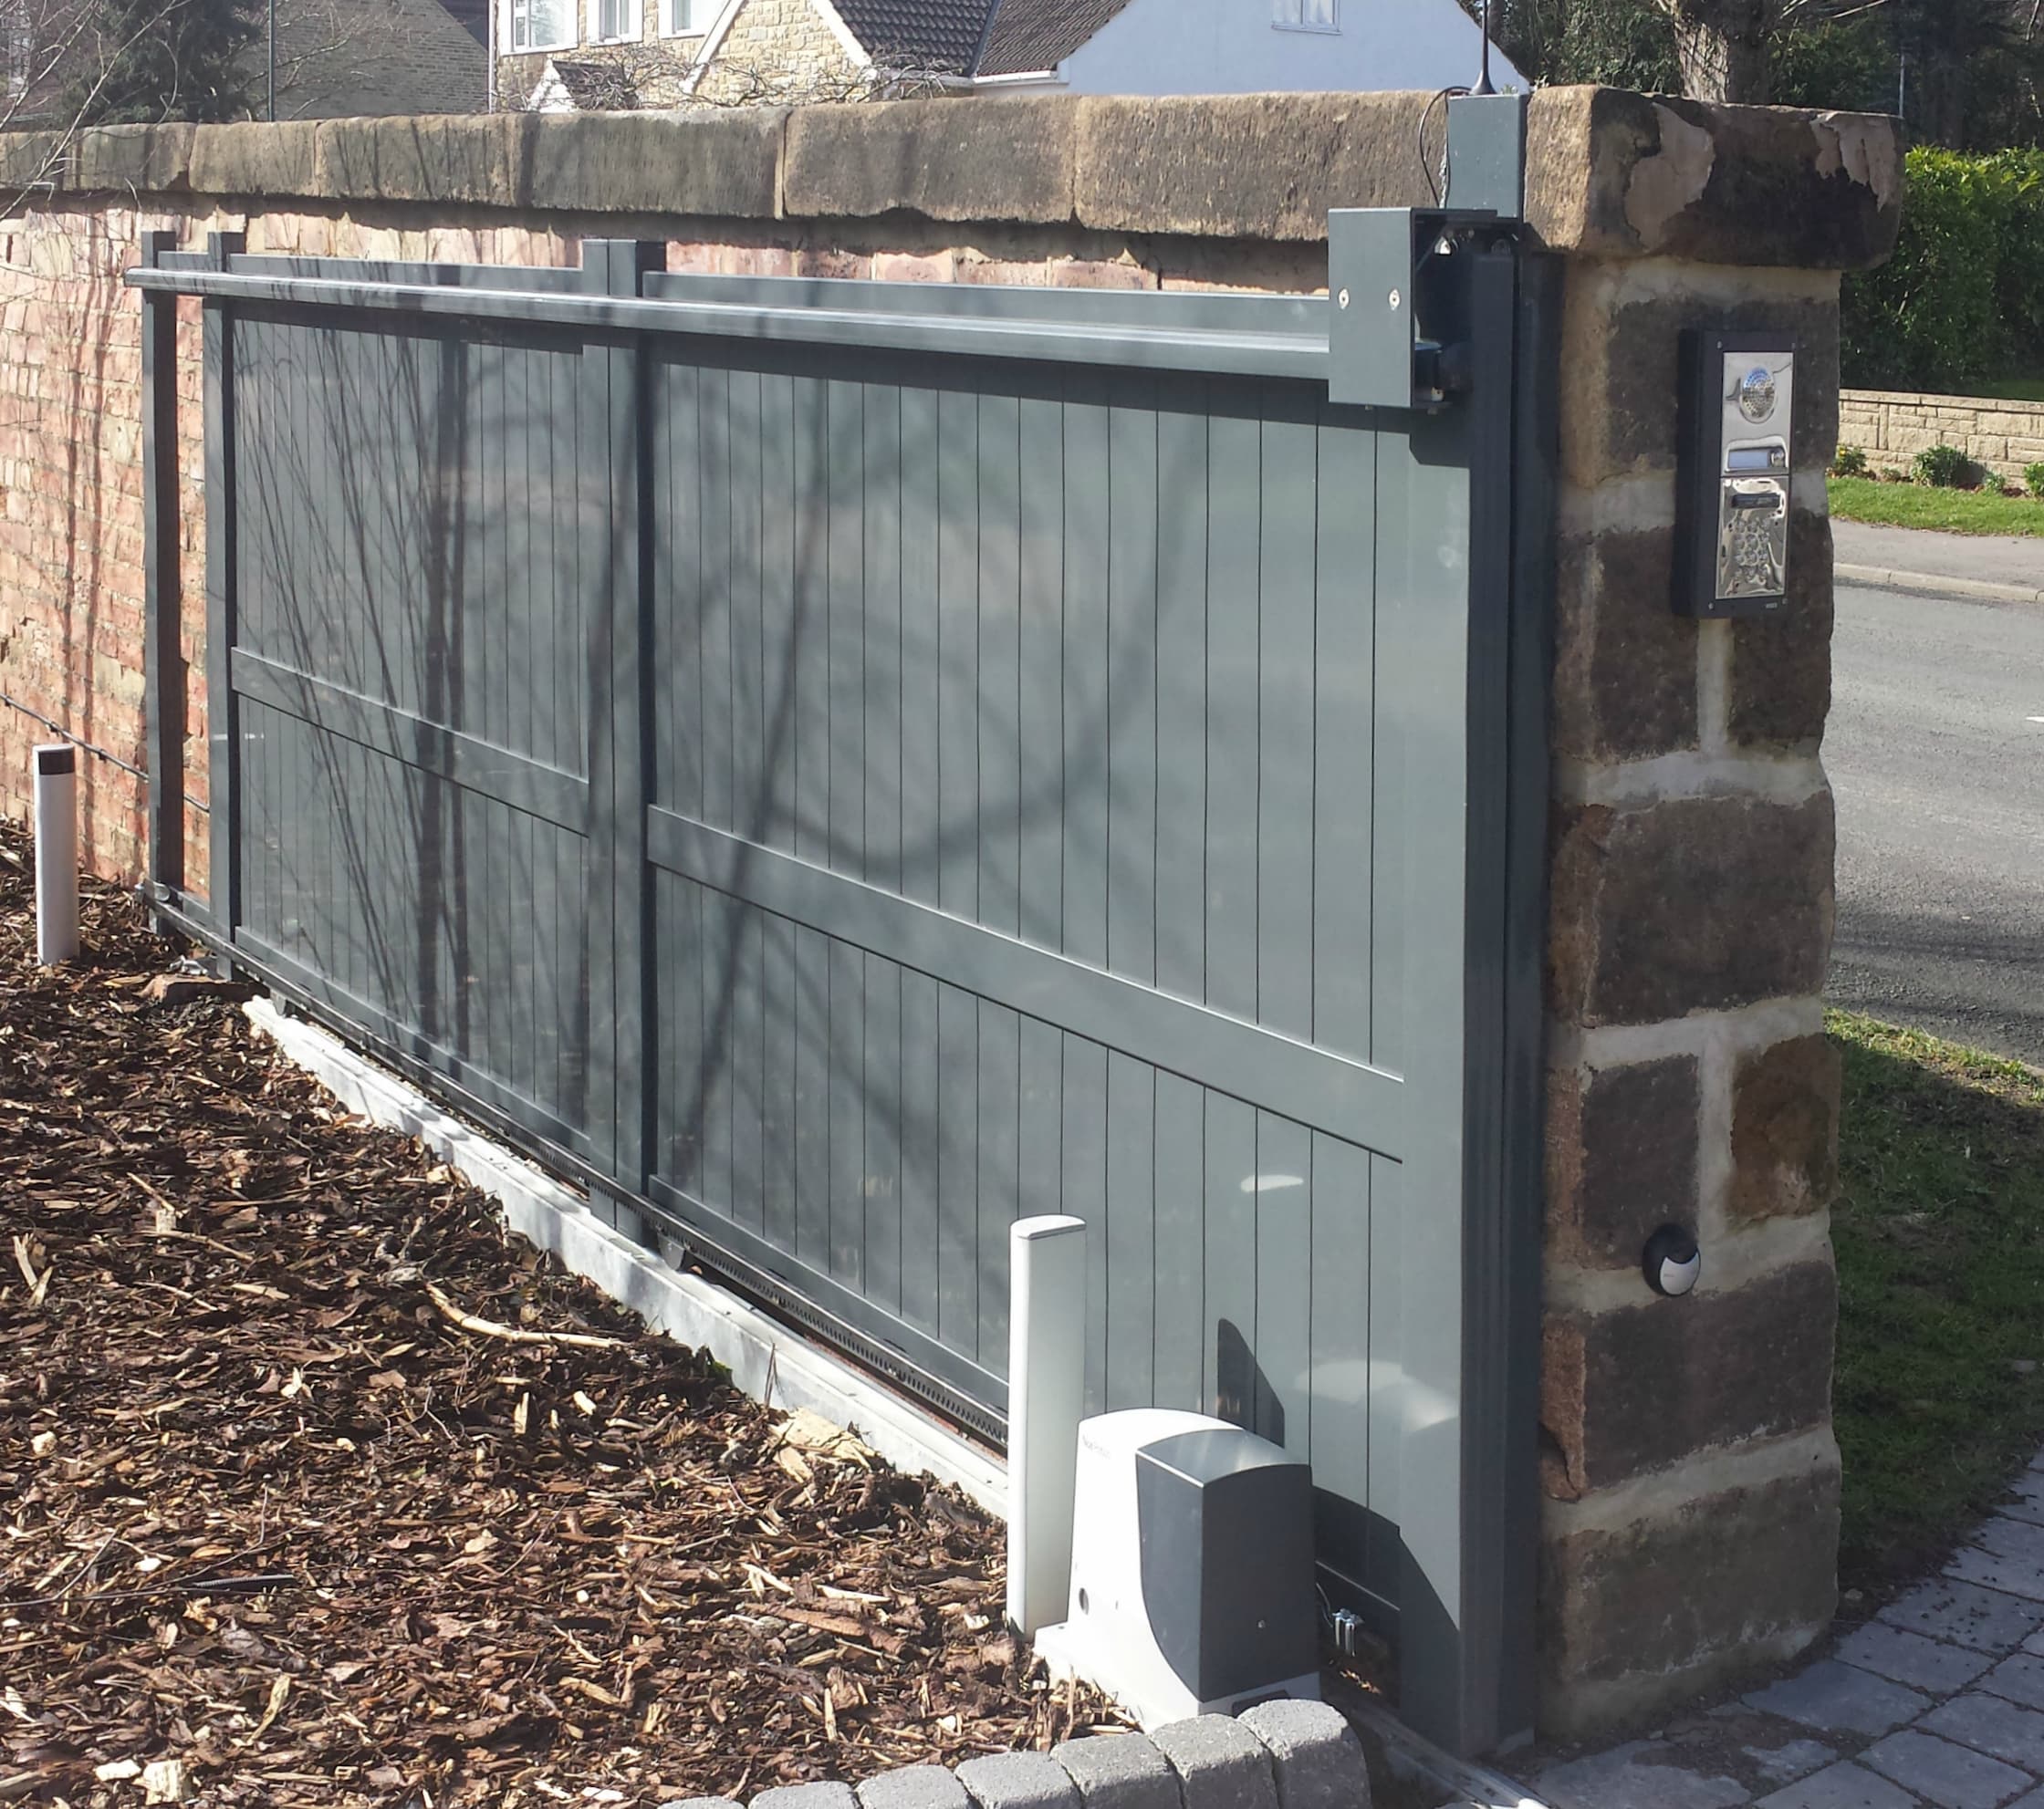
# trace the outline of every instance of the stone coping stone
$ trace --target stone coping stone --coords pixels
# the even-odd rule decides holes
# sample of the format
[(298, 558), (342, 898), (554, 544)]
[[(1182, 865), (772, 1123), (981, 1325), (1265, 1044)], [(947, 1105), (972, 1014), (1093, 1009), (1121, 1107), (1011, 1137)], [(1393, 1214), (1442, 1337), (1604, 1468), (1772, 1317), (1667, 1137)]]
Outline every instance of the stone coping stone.
[[(495, 115), (91, 129), (68, 144), (57, 133), (0, 134), (0, 182), (56, 193), (432, 203), (544, 212), (765, 221), (872, 220), (903, 214), (946, 222), (1082, 228), (1121, 234), (1308, 243), (1323, 240), (1331, 208), (1429, 204), (1424, 172), (1413, 149), (1425, 95), (1393, 92), (1192, 97), (1042, 97), (995, 104), (950, 100), (571, 116)], [(1665, 256), (1709, 264), (1846, 270), (1880, 263), (1892, 252), (1903, 198), (1896, 123), (1887, 117), (1714, 105), (1593, 87), (1544, 88), (1530, 99), (1527, 220), (1548, 248), (1600, 258)]]

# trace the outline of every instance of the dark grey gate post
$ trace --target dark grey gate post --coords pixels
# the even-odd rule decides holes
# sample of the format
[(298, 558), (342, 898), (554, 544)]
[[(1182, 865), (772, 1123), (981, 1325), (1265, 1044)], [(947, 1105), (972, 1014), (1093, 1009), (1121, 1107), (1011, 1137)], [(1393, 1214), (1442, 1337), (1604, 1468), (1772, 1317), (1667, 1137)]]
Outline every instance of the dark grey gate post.
[[(182, 659), (175, 340), (177, 298), (173, 294), (147, 290), (140, 293), (144, 554), (145, 759), (148, 770), (147, 873), (151, 902), (182, 903), (184, 884), (183, 743), (187, 724), (185, 662)], [(141, 235), (141, 264), (154, 269), (176, 243), (175, 232), (151, 229)]]
[[(645, 824), (646, 785), (651, 758), (647, 703), (650, 671), (646, 485), (644, 350), (641, 337), (601, 331), (584, 348), (584, 443), (594, 452), (595, 495), (607, 510), (606, 554), (589, 573), (589, 674), (590, 1012), (589, 1107), (596, 1156), (619, 1184), (612, 1197), (592, 1189), (591, 1209), (620, 1230), (645, 1242), (650, 1235), (630, 1197), (646, 1193), (651, 1096), (645, 1081), (652, 1011), (648, 960), (652, 917)], [(636, 299), (644, 274), (665, 267), (663, 242), (591, 239), (583, 244), (584, 287), (596, 294)]]
[[(232, 649), (236, 631), (232, 303), (208, 298), (203, 314), (207, 649), (206, 653), (209, 758), (209, 837), (208, 920), (222, 941), (231, 941), (240, 919), (238, 757), (240, 749), (238, 704), (232, 686)], [(211, 268), (224, 273), (245, 244), (242, 233), (211, 233), (206, 251)]]

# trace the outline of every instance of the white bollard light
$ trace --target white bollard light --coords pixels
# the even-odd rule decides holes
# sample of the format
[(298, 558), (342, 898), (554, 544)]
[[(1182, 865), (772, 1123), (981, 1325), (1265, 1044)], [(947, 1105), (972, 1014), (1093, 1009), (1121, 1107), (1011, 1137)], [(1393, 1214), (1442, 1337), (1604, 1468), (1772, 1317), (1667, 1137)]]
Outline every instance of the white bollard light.
[(35, 747), (35, 837), (37, 962), (47, 965), (76, 960), (79, 952), (76, 750), (68, 743), (42, 744)]
[(1026, 1637), (1067, 1617), (1071, 1560), (1078, 1435), (1084, 1402), (1087, 1241), (1085, 1221), (1060, 1215), (1019, 1220), (1010, 1227), (1011, 1281), (1008, 1426), (1007, 1621)]

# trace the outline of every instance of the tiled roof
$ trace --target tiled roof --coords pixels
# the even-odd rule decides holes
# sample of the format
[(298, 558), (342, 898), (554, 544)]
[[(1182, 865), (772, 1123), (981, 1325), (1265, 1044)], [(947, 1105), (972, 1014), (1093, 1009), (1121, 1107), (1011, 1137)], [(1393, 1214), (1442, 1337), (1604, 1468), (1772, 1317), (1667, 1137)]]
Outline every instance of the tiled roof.
[(972, 71), (985, 34), (991, 0), (833, 0), (846, 26), (878, 62), (959, 73)]
[(996, 0), (991, 29), (974, 72), (981, 76), (1027, 73), (1048, 69), (1080, 47), (1129, 5), (1132, 0)]
[(833, 0), (846, 26), (879, 63), (988, 76), (1048, 69), (1079, 48), (1129, 5), (1132, 0)]

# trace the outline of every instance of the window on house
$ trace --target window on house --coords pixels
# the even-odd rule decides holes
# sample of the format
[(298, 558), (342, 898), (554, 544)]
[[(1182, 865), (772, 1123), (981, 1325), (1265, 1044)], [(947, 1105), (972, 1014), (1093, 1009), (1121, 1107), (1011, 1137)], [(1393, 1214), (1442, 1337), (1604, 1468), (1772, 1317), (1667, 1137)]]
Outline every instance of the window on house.
[(663, 0), (665, 10), (665, 31), (670, 35), (694, 35), (707, 30), (707, 15), (711, 9), (712, 0)]
[(510, 27), (507, 36), (513, 51), (550, 50), (572, 47), (576, 40), (573, 24), (573, 0), (509, 0)]
[(1339, 0), (1274, 0), (1274, 25), (1278, 28), (1331, 31), (1339, 29), (1337, 12)]
[(640, 0), (592, 0), (592, 37), (599, 42), (636, 41), (641, 35), (641, 16)]

